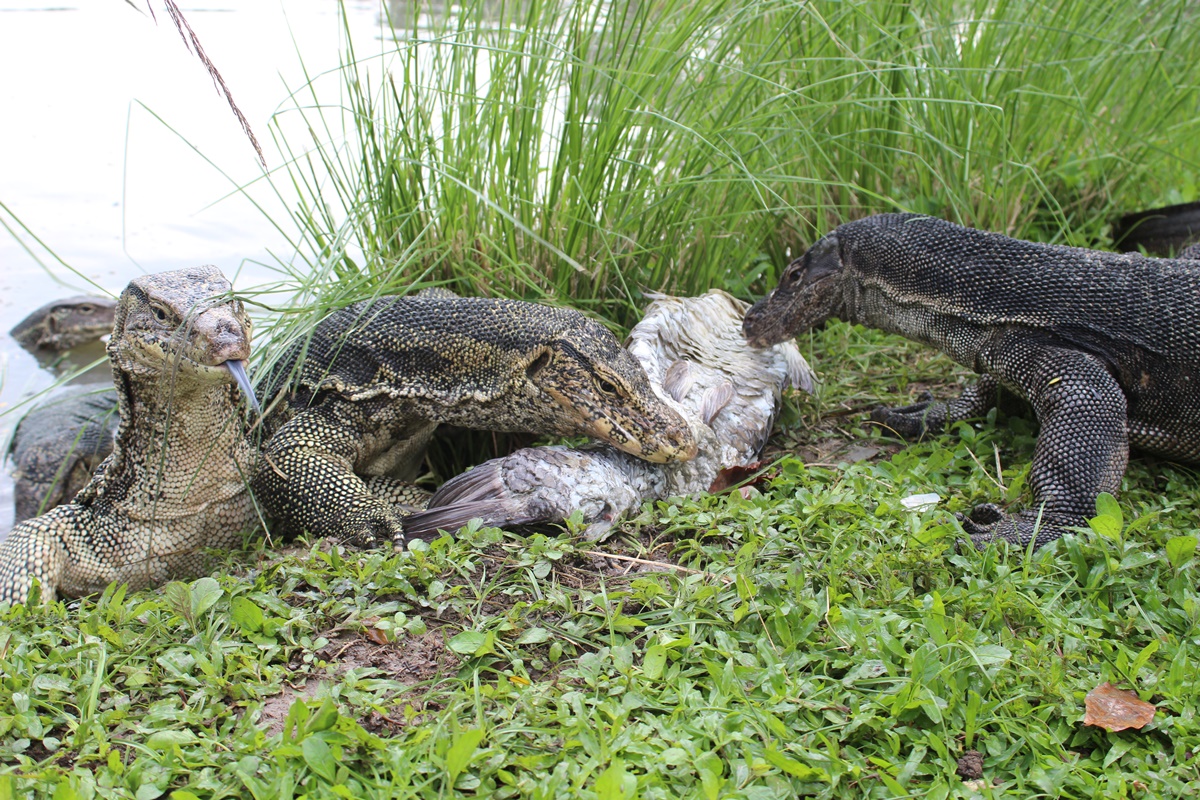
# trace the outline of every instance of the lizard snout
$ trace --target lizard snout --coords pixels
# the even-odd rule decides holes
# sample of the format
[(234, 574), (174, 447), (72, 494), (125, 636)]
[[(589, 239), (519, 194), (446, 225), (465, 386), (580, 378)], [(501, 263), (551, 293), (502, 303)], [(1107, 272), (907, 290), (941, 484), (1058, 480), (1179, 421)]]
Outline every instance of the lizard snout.
[(229, 307), (221, 307), (206, 311), (196, 319), (194, 330), (196, 341), (201, 347), (204, 354), (202, 362), (209, 366), (217, 366), (228, 361), (244, 361), (250, 357), (250, 327), (237, 317)]
[(617, 447), (646, 461), (653, 463), (663, 463), (692, 460), (697, 454), (698, 446), (690, 428), (681, 418), (677, 423), (673, 421), (663, 425), (657, 433), (642, 440), (632, 437)]

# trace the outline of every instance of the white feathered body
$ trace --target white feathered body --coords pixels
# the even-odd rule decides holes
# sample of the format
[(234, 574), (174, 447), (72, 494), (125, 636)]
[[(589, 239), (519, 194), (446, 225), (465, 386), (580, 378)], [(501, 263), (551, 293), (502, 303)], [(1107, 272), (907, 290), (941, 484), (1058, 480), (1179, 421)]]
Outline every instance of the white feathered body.
[(577, 510), (582, 511), (587, 538), (602, 539), (620, 518), (650, 500), (693, 495), (707, 490), (722, 469), (756, 462), (771, 431), (785, 387), (813, 390), (813, 373), (792, 341), (761, 349), (752, 348), (742, 335), (742, 319), (748, 305), (717, 289), (700, 297), (686, 298), (654, 295), (642, 321), (632, 330), (626, 347), (644, 366), (654, 390), (688, 420), (698, 445), (697, 457), (689, 461), (655, 465), (603, 445), (580, 448), (557, 446), (527, 448), (485, 463), (447, 482), (433, 497), (428, 510), (406, 520), (408, 535), (427, 536), (435, 529), (454, 531), (474, 517), (499, 527), (560, 522)]

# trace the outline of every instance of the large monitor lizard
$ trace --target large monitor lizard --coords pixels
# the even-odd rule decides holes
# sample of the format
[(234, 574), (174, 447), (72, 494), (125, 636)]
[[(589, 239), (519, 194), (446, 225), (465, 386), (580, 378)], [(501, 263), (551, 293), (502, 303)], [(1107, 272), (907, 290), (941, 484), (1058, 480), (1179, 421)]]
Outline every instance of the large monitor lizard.
[(91, 593), (117, 579), (137, 589), (202, 571), (202, 548), (228, 546), (259, 522), (245, 481), (251, 474), (260, 499), (284, 531), (302, 529), (361, 545), (403, 539), (400, 514), (426, 497), (402, 481), (416, 476), (425, 445), (438, 421), (491, 429), (592, 435), (639, 457), (660, 462), (693, 457), (696, 446), (686, 422), (654, 395), (642, 370), (606, 328), (574, 311), (514, 301), (426, 296), (381, 299), (340, 310), (317, 325), (312, 336), (295, 342), (265, 379), (269, 403), (262, 425), (270, 436), (257, 467), (233, 383), (250, 388), (242, 365), (249, 352), (250, 322), (219, 271), (205, 268), (138, 278), (123, 293), (109, 347), (121, 416), (115, 450), (73, 502), (17, 526), (0, 548), (0, 601), (24, 601), (36, 577), (46, 598)]
[(109, 298), (85, 295), (66, 298), (48, 303), (32, 312), (10, 330), (10, 335), (27, 350), (66, 350), (83, 343), (98, 339), (111, 332), (118, 302)]
[(333, 313), (318, 325), (310, 339), (297, 340), (262, 382), (265, 407), (263, 455), (252, 483), (257, 498), (284, 530), (309, 532), (363, 546), (404, 539), (401, 517), (425, 501), (403, 503), (405, 483), (417, 475), (426, 445), (439, 422), (487, 430), (590, 436), (652, 463), (690, 459), (697, 445), (685, 420), (655, 395), (642, 368), (603, 325), (573, 310), (511, 300), (419, 295), (365, 301)]
[(1200, 462), (1200, 263), (1192, 258), (1164, 259), (1032, 243), (913, 214), (884, 214), (841, 225), (787, 267), (776, 289), (747, 312), (743, 330), (753, 344), (766, 347), (834, 318), (903, 335), (937, 348), (983, 377), (957, 399), (875, 411), (874, 419), (909, 439), (942, 431), (948, 424), (983, 415), (994, 403), (1000, 386), (1031, 402), (1041, 427), (1029, 480), (1034, 499), (1032, 507), (1010, 516), (991, 504), (978, 505), (962, 525), (978, 546), (997, 538), (1020, 545), (1048, 543), (1093, 514), (1098, 493), (1117, 494), (1131, 447), (1180, 461)]
[(241, 303), (232, 297), (230, 284), (215, 267), (202, 267), (144, 276), (131, 282), (120, 297), (112, 335), (107, 346), (118, 396), (120, 421), (114, 450), (72, 502), (15, 526), (0, 546), (0, 602), (25, 602), (36, 578), (46, 599), (92, 593), (117, 580), (138, 589), (203, 571), (205, 548), (233, 545), (257, 520), (246, 482), (255, 455), (237, 401), (236, 377), (249, 353), (251, 325)]

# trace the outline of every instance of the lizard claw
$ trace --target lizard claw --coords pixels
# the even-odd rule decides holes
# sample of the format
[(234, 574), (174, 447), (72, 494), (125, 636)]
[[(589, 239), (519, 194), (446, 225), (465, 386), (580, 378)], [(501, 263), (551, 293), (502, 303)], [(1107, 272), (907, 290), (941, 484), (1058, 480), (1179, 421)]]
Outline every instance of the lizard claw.
[(1007, 516), (1003, 510), (998, 505), (991, 503), (984, 503), (974, 507), (968, 516), (958, 512), (955, 515), (976, 549), (983, 550), (993, 541), (1012, 541), (1010, 537), (1005, 535), (1004, 526)]
[(955, 514), (977, 549), (985, 549), (992, 542), (1002, 541), (1017, 547), (1026, 548), (1032, 540), (1036, 547), (1040, 547), (1062, 536), (1069, 525), (1076, 524), (1073, 520), (1059, 518), (1029, 510), (1013, 515), (1007, 514), (997, 504), (985, 503), (976, 506), (968, 516)]
[(993, 503), (978, 504), (963, 521), (964, 527), (970, 534), (982, 534), (1004, 520), (1006, 516), (1002, 508)]
[(405, 537), (399, 516), (386, 503), (380, 502), (358, 507), (349, 514), (333, 533), (334, 538), (345, 545), (359, 549), (375, 548), (385, 542), (403, 542)]
[(926, 391), (921, 394), (918, 403), (898, 407), (878, 406), (870, 412), (870, 419), (904, 439), (920, 440), (927, 434), (936, 434), (942, 431), (946, 417), (946, 404), (935, 401), (931, 392)]

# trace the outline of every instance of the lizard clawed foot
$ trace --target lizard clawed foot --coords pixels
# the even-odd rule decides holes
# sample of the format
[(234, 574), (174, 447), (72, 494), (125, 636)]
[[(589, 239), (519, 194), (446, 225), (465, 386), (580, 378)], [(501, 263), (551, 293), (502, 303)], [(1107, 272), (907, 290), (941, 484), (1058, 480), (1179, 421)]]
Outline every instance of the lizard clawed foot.
[(1032, 540), (1036, 547), (1040, 547), (1060, 537), (1067, 527), (1078, 523), (1029, 510), (1011, 516), (994, 503), (976, 505), (969, 516), (956, 515), (975, 547), (981, 550), (996, 541), (1003, 541), (1021, 548), (1027, 547)]
[(398, 548), (402, 548), (410, 537), (405, 536), (402, 519), (410, 514), (423, 510), (427, 504), (431, 493), (415, 485), (376, 475), (365, 482), (372, 496), (369, 501), (363, 502), (350, 512), (332, 534), (339, 541), (348, 546), (360, 549), (376, 548), (389, 543)]
[(904, 439), (919, 440), (928, 434), (936, 434), (942, 431), (946, 417), (946, 404), (934, 401), (933, 394), (927, 391), (921, 394), (919, 402), (907, 406), (895, 407), (880, 406), (872, 410), (870, 414), (871, 420)]
[(377, 547), (387, 543), (402, 543), (405, 539), (401, 519), (389, 505), (381, 501), (361, 506), (350, 512), (332, 534), (334, 538), (345, 545), (359, 549), (367, 549)]

